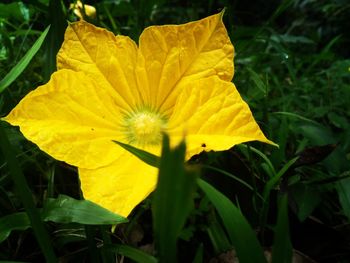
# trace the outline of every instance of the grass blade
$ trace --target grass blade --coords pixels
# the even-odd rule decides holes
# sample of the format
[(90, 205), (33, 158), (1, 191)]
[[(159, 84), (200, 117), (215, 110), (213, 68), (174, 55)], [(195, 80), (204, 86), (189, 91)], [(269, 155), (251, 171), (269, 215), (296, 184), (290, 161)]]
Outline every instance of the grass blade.
[(196, 174), (195, 170), (186, 170), (184, 164), (186, 147), (184, 141), (174, 149), (170, 149), (168, 136), (164, 135), (163, 141), (162, 156), (160, 162), (158, 182), (152, 201), (153, 227), (155, 240), (160, 262), (176, 262), (176, 244), (178, 236), (193, 205), (193, 197), (196, 185)]
[(137, 157), (144, 162), (154, 167), (158, 167), (159, 165), (159, 157), (143, 150), (136, 148), (128, 144), (125, 144), (121, 142), (117, 141), (112, 141), (114, 142)]
[(250, 76), (253, 81), (255, 85), (261, 92), (264, 96), (267, 96), (268, 92), (268, 88), (267, 87), (258, 74), (253, 70), (249, 68), (247, 68), (247, 69), (250, 74)]
[(16, 65), (16, 66), (12, 68), (10, 72), (0, 81), (0, 93), (4, 91), (13, 81), (17, 79), (17, 78), (24, 70), (28, 65), (36, 53), (37, 53), (45, 39), (46, 36), (50, 28), (50, 26), (48, 26), (36, 41), (31, 48), (24, 56)]
[(228, 238), (226, 233), (222, 226), (216, 219), (217, 218), (214, 218), (210, 220), (210, 224), (207, 229), (207, 232), (212, 244), (215, 254), (219, 254), (223, 252), (225, 252), (229, 250), (233, 247), (229, 239)]
[(260, 213), (260, 223), (261, 227), (264, 227), (266, 222), (269, 206), (270, 194), (274, 187), (279, 183), (281, 178), (288, 170), (298, 159), (300, 157), (295, 157), (286, 163), (278, 173), (267, 181), (263, 191), (263, 200), (264, 198), (263, 206)]
[(45, 66), (43, 69), (43, 76), (45, 81), (49, 80), (50, 76), (56, 69), (56, 56), (63, 42), (65, 30), (67, 26), (67, 19), (65, 14), (63, 10), (63, 1), (59, 0), (49, 0), (48, 12), (49, 22), (51, 25), (51, 27), (44, 45), (45, 55)]
[(267, 263), (262, 248), (257, 240), (256, 235), (254, 231), (239, 210), (227, 197), (217, 190), (212, 186), (203, 180), (199, 179), (198, 184), (201, 189), (206, 195), (211, 202), (212, 202), (221, 218), (226, 229), (228, 233), (230, 239), (236, 250), (238, 258), (241, 263), (249, 263), (253, 262), (258, 263)]
[(45, 257), (47, 262), (57, 262), (48, 232), (47, 232), (33, 201), (31, 192), (29, 188), (25, 178), (19, 165), (6, 134), (4, 130), (1, 121), (0, 124), (0, 147), (7, 162), (7, 166), (9, 170), (13, 180), (17, 194), (21, 200), (27, 213), (29, 218), (37, 240), (42, 251)]
[(277, 185), (281, 178), (285, 173), (299, 158), (300, 157), (295, 157), (285, 164), (279, 172), (267, 182), (265, 187), (263, 191), (263, 197), (265, 201), (268, 197), (272, 189)]
[(262, 152), (255, 148), (251, 146), (247, 147), (249, 146), (242, 144), (238, 146), (240, 147), (239, 148), (249, 151), (251, 151), (250, 150), (258, 155), (264, 160), (266, 164), (269, 168), (269, 172), (270, 170), (273, 177), (276, 173), (275, 169), (272, 163), (268, 157)]
[(203, 244), (200, 244), (197, 249), (195, 256), (192, 263), (202, 263), (203, 261)]
[(252, 191), (254, 191), (254, 188), (243, 180), (236, 176), (231, 173), (228, 172), (219, 168), (213, 166), (207, 165), (202, 165), (202, 167), (203, 167), (210, 170), (216, 171), (231, 178), (236, 181), (240, 183), (247, 188)]
[(283, 195), (280, 201), (279, 209), (278, 213), (277, 224), (275, 228), (274, 240), (274, 244), (272, 250), (272, 259), (271, 263), (288, 263), (292, 262), (292, 246), (289, 233), (288, 207), (288, 202), (287, 195)]

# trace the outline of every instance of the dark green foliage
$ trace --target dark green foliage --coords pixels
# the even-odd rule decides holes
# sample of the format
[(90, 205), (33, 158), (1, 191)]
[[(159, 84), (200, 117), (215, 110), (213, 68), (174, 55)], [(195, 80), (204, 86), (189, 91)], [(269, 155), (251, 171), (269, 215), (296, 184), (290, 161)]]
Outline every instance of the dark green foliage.
[(153, 196), (152, 203), (153, 226), (155, 242), (160, 262), (177, 262), (176, 251), (176, 243), (181, 230), (182, 229), (190, 211), (193, 209), (193, 200), (196, 182), (196, 176), (198, 172), (195, 168), (191, 167), (186, 168), (184, 164), (186, 147), (184, 141), (174, 149), (170, 151), (169, 138), (165, 135), (163, 139), (162, 155), (159, 166), (159, 177), (156, 189)]
[[(303, 254), (319, 262), (349, 262), (350, 176), (350, 52), (350, 5), (348, 0), (326, 1), (292, 0), (252, 1), (151, 0), (89, 1), (85, 4), (93, 4), (97, 9), (97, 18), (85, 18), (90, 22), (119, 34), (128, 35), (137, 41), (142, 30), (149, 25), (183, 23), (216, 13), (226, 6), (224, 21), (235, 48), (235, 74), (233, 82), (251, 108), (257, 121), (269, 138), (278, 144), (279, 148), (257, 143), (237, 146), (225, 152), (202, 153), (184, 164), (184, 144), (170, 150), (165, 140), (163, 157), (159, 158), (128, 145), (117, 143), (149, 164), (161, 167), (159, 187), (154, 194), (134, 210), (126, 224), (123, 219), (81, 199), (76, 169), (49, 157), (31, 143), (25, 140), (17, 129), (1, 123), (0, 188), (0, 260), (42, 262), (46, 259), (53, 261), (56, 255), (61, 262), (132, 262), (203, 262), (232, 260), (236, 256), (243, 262), (264, 262), (263, 252), (271, 254), (272, 262), (290, 262), (293, 255)], [(5, 0), (0, 3), (0, 117), (5, 116), (29, 91), (46, 82), (56, 67), (55, 58), (62, 41), (66, 23), (78, 20), (69, 6), (74, 0), (49, 0), (11, 1)], [(199, 166), (200, 170), (199, 191), (195, 185)], [(38, 50), (49, 25), (50, 30), (42, 47)], [(61, 206), (63, 199), (67, 201), (66, 206)]]
[(213, 187), (204, 181), (199, 180), (198, 184), (202, 190), (213, 204), (217, 210), (222, 220), (231, 241), (236, 250), (237, 256), (242, 263), (256, 262), (259, 263), (265, 263), (267, 262), (264, 256), (263, 251), (255, 235), (254, 231), (236, 206), (226, 197), (218, 191)]

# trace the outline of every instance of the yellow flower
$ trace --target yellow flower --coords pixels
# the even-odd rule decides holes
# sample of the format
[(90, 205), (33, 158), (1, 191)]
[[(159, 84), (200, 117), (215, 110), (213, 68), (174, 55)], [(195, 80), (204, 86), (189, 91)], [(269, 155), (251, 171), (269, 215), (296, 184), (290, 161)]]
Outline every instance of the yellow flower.
[(84, 4), (79, 0), (75, 2), (77, 3), (70, 4), (69, 10), (70, 9), (72, 9), (75, 15), (81, 19), (84, 19), (84, 15), (85, 16), (92, 18), (95, 18), (96, 16), (96, 11), (95, 7), (90, 5)]
[(57, 57), (58, 71), (54, 73), (48, 83), (29, 93), (4, 119), (13, 125), (18, 125), (25, 137), (38, 145), (41, 149), (57, 159), (78, 167), (82, 190), (85, 198), (121, 215), (128, 216), (132, 209), (154, 190), (157, 178), (157, 169), (147, 165), (111, 141), (115, 140), (133, 145), (157, 155), (160, 155), (161, 133), (166, 132), (170, 137), (172, 145), (178, 144), (186, 135), (187, 151), (187, 159), (203, 150), (225, 150), (236, 144), (256, 140), (273, 144), (263, 134), (253, 117), (248, 106), (242, 99), (231, 81), (234, 73), (233, 58), (234, 50), (222, 21), (222, 13), (199, 20), (181, 25), (152, 26), (145, 29), (140, 37), (139, 46), (128, 37), (114, 34), (83, 21), (70, 24), (65, 34), (65, 39)]

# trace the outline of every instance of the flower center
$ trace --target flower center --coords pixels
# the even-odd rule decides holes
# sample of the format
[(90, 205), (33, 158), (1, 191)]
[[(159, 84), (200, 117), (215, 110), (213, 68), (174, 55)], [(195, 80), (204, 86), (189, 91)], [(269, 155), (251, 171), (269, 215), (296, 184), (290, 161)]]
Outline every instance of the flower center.
[(162, 133), (166, 127), (166, 119), (158, 113), (148, 110), (142, 110), (144, 111), (139, 111), (125, 117), (125, 126), (126, 136), (129, 143), (140, 145), (140, 146), (160, 144), (162, 137)]

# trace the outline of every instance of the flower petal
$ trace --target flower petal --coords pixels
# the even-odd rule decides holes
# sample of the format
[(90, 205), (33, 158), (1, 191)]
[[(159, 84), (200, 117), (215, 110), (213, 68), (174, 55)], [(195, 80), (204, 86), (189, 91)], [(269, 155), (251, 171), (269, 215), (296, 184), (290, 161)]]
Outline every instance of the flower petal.
[(187, 158), (204, 150), (226, 150), (237, 144), (249, 141), (256, 140), (268, 143), (275, 144), (266, 138), (255, 121), (248, 106), (241, 98), (233, 83), (221, 80), (217, 77), (212, 77), (205, 79), (197, 80), (186, 87), (179, 96), (172, 115), (169, 120), (168, 127), (168, 132), (171, 138), (171, 142), (177, 144), (186, 134), (187, 150)]
[(161, 110), (163, 112), (168, 112), (173, 107), (178, 94), (185, 83), (215, 75), (224, 80), (230, 81), (233, 76), (233, 48), (222, 20), (222, 13), (220, 13), (201, 20), (181, 25), (152, 26), (145, 29), (141, 35), (139, 46), (140, 52), (138, 60), (138, 77), (140, 83), (146, 83), (145, 89), (147, 89), (149, 94), (145, 99), (150, 105)]
[(117, 160), (110, 165), (92, 170), (79, 168), (79, 175), (81, 183), (81, 188), (83, 192), (84, 198), (92, 201), (107, 209), (112, 211), (122, 216), (127, 217), (135, 206), (139, 204), (143, 200), (154, 190), (157, 180), (157, 169), (144, 163), (140, 159), (125, 151), (124, 154)]
[(71, 69), (75, 71), (83, 71), (89, 76), (93, 78), (102, 86), (107, 89), (111, 90), (111, 94), (115, 97), (117, 105), (127, 110), (131, 109), (140, 102), (140, 98), (138, 88), (134, 71), (136, 66), (137, 56), (137, 46), (129, 37), (123, 36), (116, 36), (112, 33), (104, 29), (96, 27), (93, 25), (83, 21), (70, 24), (66, 31), (64, 42), (57, 56), (58, 69)]
[(14, 125), (18, 125), (24, 136), (36, 144), (43, 150), (55, 158), (76, 166), (88, 168), (95, 168), (106, 165), (114, 161), (122, 151), (112, 140), (121, 140), (120, 129), (118, 123), (121, 119), (121, 113), (110, 94), (95, 82), (95, 80), (90, 78), (81, 72), (76, 72), (69, 70), (60, 70), (53, 74), (49, 82), (33, 91), (23, 98), (20, 103), (16, 106), (4, 120)]

